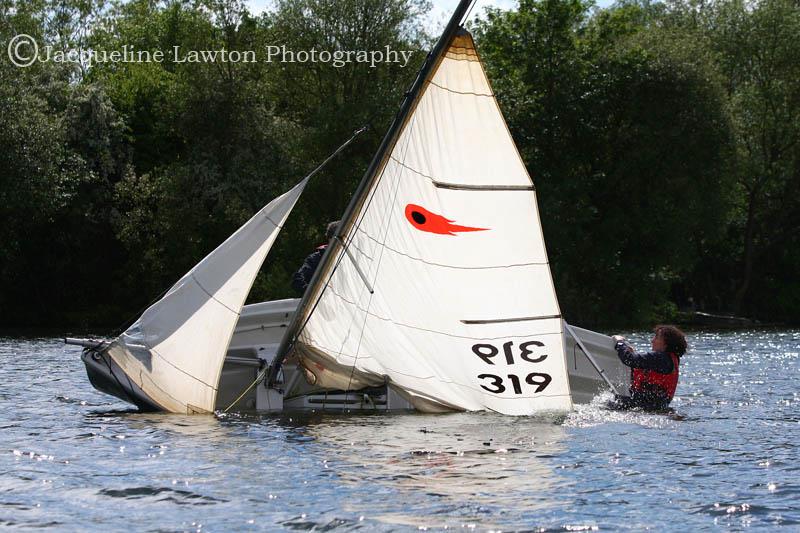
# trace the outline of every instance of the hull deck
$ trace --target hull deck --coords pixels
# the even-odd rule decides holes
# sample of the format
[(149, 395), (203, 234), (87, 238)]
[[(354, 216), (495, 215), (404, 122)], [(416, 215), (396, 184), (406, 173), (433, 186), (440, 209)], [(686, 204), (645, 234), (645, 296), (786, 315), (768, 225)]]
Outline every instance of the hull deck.
[[(228, 350), (223, 368), (215, 407), (218, 411), (228, 408), (253, 382), (264, 367), (272, 362), (282, 337), (290, 322), (299, 299), (291, 299), (252, 304), (243, 308)], [(254, 387), (234, 404), (232, 409), (243, 411), (343, 410), (376, 411), (413, 410), (412, 406), (398, 393), (386, 386), (356, 391), (334, 391), (315, 388), (307, 384), (300, 367), (291, 359), (284, 363), (276, 388), (269, 389), (262, 383)], [(96, 389), (133, 404), (143, 411), (157, 411), (162, 409), (134, 384), (103, 350), (86, 348), (82, 357), (91, 383)], [(573, 403), (587, 403), (600, 392), (608, 387), (571, 334), (565, 333), (565, 352)], [(608, 336), (573, 326), (573, 330), (619, 391), (627, 391), (631, 371), (620, 362)]]

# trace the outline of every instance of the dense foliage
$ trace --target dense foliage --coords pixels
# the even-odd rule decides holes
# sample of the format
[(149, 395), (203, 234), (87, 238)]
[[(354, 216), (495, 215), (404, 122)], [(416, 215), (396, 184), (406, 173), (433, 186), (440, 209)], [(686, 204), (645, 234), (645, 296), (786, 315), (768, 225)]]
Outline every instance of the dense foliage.
[[(149, 302), (277, 193), (290, 187), (364, 123), (372, 128), (311, 183), (251, 294), (251, 301), (291, 296), (288, 277), (321, 238), (325, 222), (340, 216), (425, 55), (419, 51), (405, 68), (396, 65), (258, 62), (196, 63), (160, 62), (76, 63), (38, 62), (27, 68), (12, 66), (5, 53), (11, 38), (23, 32), (56, 49), (135, 50), (263, 50), (278, 43), (290, 49), (349, 50), (424, 50), (430, 45), (424, 0), (280, 0), (271, 11), (254, 17), (239, 0), (141, 1), (107, 4), (102, 0), (0, 0), (0, 292), (0, 325), (59, 325), (95, 329), (119, 324)], [(516, 11), (487, 10), (471, 27), (515, 140), (537, 186), (545, 235), (562, 310), (569, 321), (584, 325), (630, 325), (673, 319), (679, 307), (738, 313), (765, 321), (800, 322), (800, 201), (800, 8), (793, 0), (624, 2), (599, 10), (584, 0), (522, 0)]]

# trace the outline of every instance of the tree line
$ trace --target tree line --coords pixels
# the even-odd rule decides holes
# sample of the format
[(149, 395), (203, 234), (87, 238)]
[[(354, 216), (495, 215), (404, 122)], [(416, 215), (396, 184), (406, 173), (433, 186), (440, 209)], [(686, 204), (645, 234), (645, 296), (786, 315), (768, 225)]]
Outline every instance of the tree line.
[[(239, 0), (106, 2), (102, 0), (0, 0), (0, 48), (4, 53), (14, 35), (27, 34), (57, 50), (217, 50), (263, 50), (278, 43), (295, 50), (417, 50), (407, 66), (315, 63), (37, 62), (23, 69), (0, 57), (0, 326), (59, 326), (102, 331), (132, 317), (274, 196), (289, 188), (363, 124), (371, 128), (309, 184), (250, 294), (250, 302), (291, 296), (290, 275), (323, 237), (325, 222), (339, 218), (433, 41), (425, 0), (279, 0), (270, 12), (255, 15)], [(767, 322), (800, 323), (800, 201), (800, 7), (792, 0), (629, 1), (602, 10), (583, 0), (521, 0), (517, 10), (486, 9), (470, 26), (508, 125), (537, 188), (544, 232), (562, 312), (569, 321), (586, 326), (636, 325), (675, 318), (681, 308), (739, 314)]]

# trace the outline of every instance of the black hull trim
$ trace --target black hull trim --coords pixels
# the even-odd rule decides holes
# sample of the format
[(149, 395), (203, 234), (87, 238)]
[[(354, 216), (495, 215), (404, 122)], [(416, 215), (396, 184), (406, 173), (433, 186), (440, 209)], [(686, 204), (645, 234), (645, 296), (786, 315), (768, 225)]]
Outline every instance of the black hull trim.
[(95, 389), (135, 405), (140, 411), (147, 412), (164, 411), (161, 407), (143, 392), (141, 388), (132, 381), (104, 350), (98, 350), (90, 348), (84, 348), (81, 358), (85, 365), (90, 382)]

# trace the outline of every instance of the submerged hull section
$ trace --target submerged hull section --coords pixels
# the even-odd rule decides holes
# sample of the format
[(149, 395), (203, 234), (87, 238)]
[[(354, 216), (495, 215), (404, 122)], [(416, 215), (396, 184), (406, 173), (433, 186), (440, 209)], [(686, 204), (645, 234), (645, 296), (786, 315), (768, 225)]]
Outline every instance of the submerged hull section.
[(407, 114), (363, 183), (363, 193), (355, 196), (305, 298), (291, 331), (292, 352), (320, 385), (339, 388), (388, 382), (421, 411), (441, 410), (490, 411), (512, 415), (571, 410), (572, 398), (564, 357), (563, 326), (541, 230), (536, 191), (504, 121), (470, 35), (462, 30), (448, 37), (423, 81)]
[[(282, 226), (308, 181), (308, 177), (282, 195), (272, 200), (181, 278), (157, 301), (150, 305), (134, 323), (103, 350), (102, 359), (113, 362), (132, 384), (120, 387), (141, 389), (150, 402), (169, 412), (189, 414), (213, 412), (217, 401), (219, 380), (231, 337), (240, 317), (240, 312), (254, 280)], [(115, 378), (115, 371), (109, 371), (109, 378)], [(111, 388), (121, 388), (112, 382)]]
[[(409, 398), (403, 391), (395, 390), (376, 377), (361, 391), (355, 393), (323, 388), (319, 383), (309, 384), (307, 377), (314, 378), (303, 371), (294, 357), (284, 365), (280, 388), (284, 391), (284, 410), (306, 409), (329, 410), (407, 410), (415, 408), (427, 412), (447, 412), (461, 409), (431, 401), (427, 403), (424, 397)], [(255, 378), (257, 371), (245, 369), (246, 361), (255, 362), (258, 358), (271, 359), (280, 342), (284, 330), (290, 322), (295, 309), (300, 299), (266, 302), (245, 306), (233, 336), (220, 383), (220, 395), (231, 399)], [(564, 357), (570, 383), (573, 403), (588, 403), (600, 392), (609, 388), (582, 352), (572, 335), (565, 332), (563, 342), (565, 349)], [(618, 360), (611, 337), (573, 326), (574, 331), (619, 391), (626, 392), (630, 381), (630, 370)], [(251, 392), (242, 402), (242, 408), (254, 409), (267, 408), (257, 404), (256, 392)], [(346, 383), (333, 389), (346, 388)], [(218, 404), (217, 409), (226, 407)]]
[(164, 409), (153, 400), (139, 387), (134, 383), (104, 350), (98, 350), (86, 348), (83, 352), (81, 358), (85, 365), (88, 377), (93, 387), (97, 390), (118, 398), (134, 405), (142, 411), (147, 412), (163, 411)]
[[(409, 411), (423, 402), (423, 398), (411, 398), (380, 381), (360, 390), (348, 391), (322, 388), (317, 384), (309, 384), (305, 373), (295, 360), (290, 360), (284, 365), (276, 391), (259, 384), (241, 398), (233, 409), (250, 411), (301, 410), (344, 411)], [(235, 329), (223, 368), (215, 410), (224, 410), (253, 382), (263, 367), (273, 360), (283, 334), (291, 319), (299, 300), (292, 299), (261, 303), (245, 306)], [(144, 411), (160, 411), (167, 410), (135, 384), (103, 349), (85, 349), (82, 356), (91, 383), (98, 390), (130, 403)], [(569, 377), (573, 403), (587, 403), (607, 386), (593, 367), (571, 334), (564, 333), (565, 359)], [(630, 381), (630, 370), (620, 363), (609, 337), (584, 329), (572, 328), (619, 391), (626, 392)], [(425, 412), (444, 412), (458, 409), (431, 401), (422, 407)], [(269, 392), (281, 394), (282, 404), (278, 410)]]

